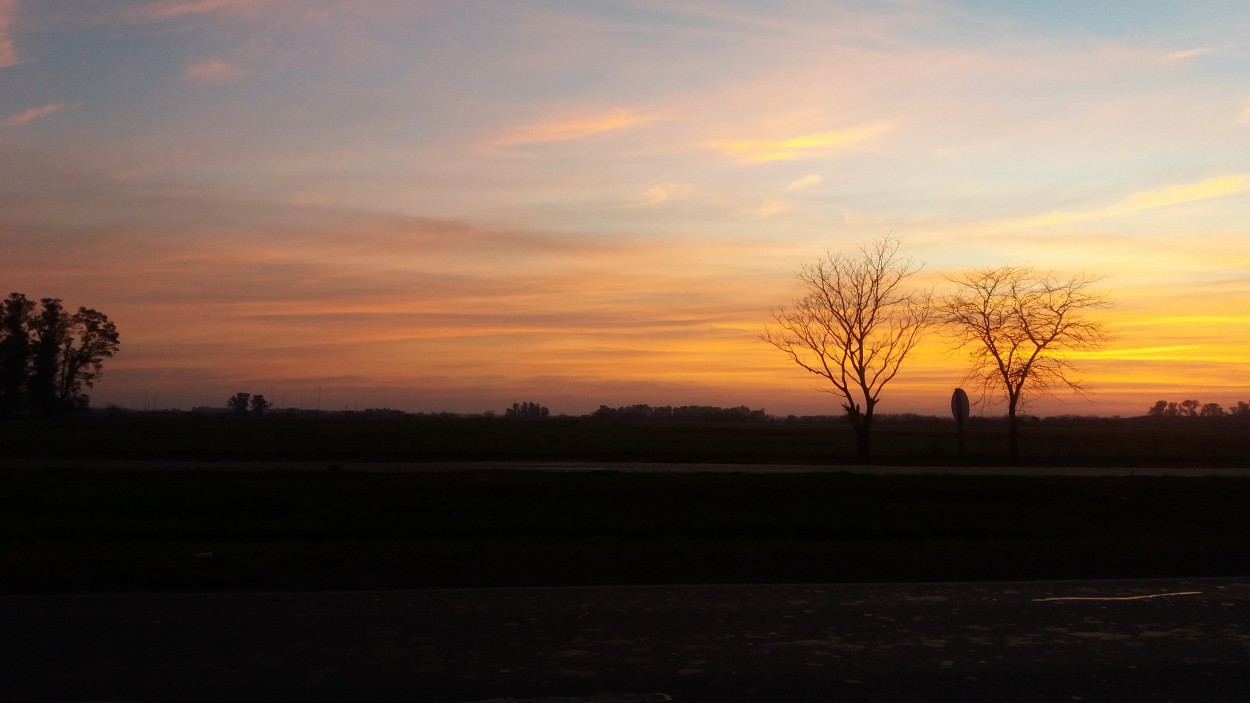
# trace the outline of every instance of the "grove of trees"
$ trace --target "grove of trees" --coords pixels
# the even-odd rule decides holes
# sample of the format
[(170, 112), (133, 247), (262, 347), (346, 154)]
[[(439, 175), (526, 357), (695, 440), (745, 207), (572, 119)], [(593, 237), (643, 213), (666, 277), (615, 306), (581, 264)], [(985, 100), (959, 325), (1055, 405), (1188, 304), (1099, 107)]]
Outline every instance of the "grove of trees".
[(611, 407), (606, 405), (602, 405), (588, 417), (597, 420), (643, 420), (693, 422), (735, 422), (739, 421), (760, 422), (766, 421), (768, 417), (763, 409), (752, 409), (746, 406), (741, 406), (726, 408), (715, 406), (653, 406), (646, 404), (635, 404), (630, 406)]
[(42, 298), (37, 305), (23, 294), (13, 292), (0, 305), (0, 416), (27, 415), (59, 415), (88, 407), (90, 400), (87, 390), (93, 388), (103, 373), (103, 362), (117, 354), (120, 344), (117, 327), (104, 313), (83, 307), (71, 314), (59, 298)]
[(505, 417), (521, 419), (541, 419), (549, 417), (549, 408), (538, 403), (528, 401), (520, 403), (513, 403), (511, 407), (505, 410)]
[(1201, 403), (1197, 400), (1188, 399), (1178, 402), (1169, 402), (1165, 400), (1159, 400), (1146, 411), (1148, 416), (1210, 417), (1241, 416), (1250, 415), (1250, 402), (1244, 401), (1237, 401), (1235, 405), (1226, 410), (1218, 403)]
[(227, 401), (227, 408), (236, 414), (253, 414), (258, 415), (262, 414), (272, 406), (271, 402), (266, 400), (264, 396), (259, 394), (255, 395), (244, 392), (239, 392), (230, 397)]
[(785, 353), (795, 365), (828, 381), (825, 391), (837, 396), (856, 435), (858, 458), (870, 460), (870, 436), (875, 409), (885, 386), (897, 375), (903, 362), (929, 328), (940, 325), (948, 334), (955, 349), (968, 349), (972, 365), (965, 380), (981, 390), (981, 400), (1004, 399), (1007, 405), (1008, 451), (1012, 464), (1019, 461), (1018, 431), (1020, 410), (1027, 399), (1063, 388), (1083, 393), (1084, 388), (1074, 374), (1070, 353), (1095, 348), (1107, 338), (1101, 323), (1088, 318), (1085, 313), (1110, 305), (1104, 296), (1090, 290), (1096, 279), (1081, 275), (1065, 278), (1019, 265), (984, 268), (947, 278), (954, 290), (941, 298), (904, 287), (920, 267), (898, 255), (899, 240), (883, 236), (850, 255), (831, 253), (798, 271), (803, 293), (788, 307), (777, 309), (761, 339)]

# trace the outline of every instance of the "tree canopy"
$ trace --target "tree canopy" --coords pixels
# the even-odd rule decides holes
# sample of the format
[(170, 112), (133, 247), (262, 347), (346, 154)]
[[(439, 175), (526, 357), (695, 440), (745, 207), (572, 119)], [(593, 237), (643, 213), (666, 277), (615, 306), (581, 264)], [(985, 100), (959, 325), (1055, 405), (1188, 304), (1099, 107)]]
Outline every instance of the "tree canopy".
[(1089, 290), (1097, 279), (1081, 275), (1063, 278), (1018, 265), (979, 269), (948, 279), (956, 289), (939, 303), (939, 315), (957, 348), (968, 349), (972, 365), (967, 379), (981, 388), (983, 397), (1005, 397), (1008, 406), (1009, 452), (1013, 463), (1019, 459), (1017, 414), (1023, 402), (1032, 396), (1045, 395), (1062, 386), (1082, 394), (1086, 389), (1075, 376), (1070, 352), (1093, 349), (1107, 339), (1102, 324), (1085, 317), (1084, 312), (1110, 306), (1105, 297)]
[(870, 434), (875, 408), (886, 385), (898, 374), (900, 367), (927, 330), (931, 316), (931, 295), (908, 289), (907, 282), (921, 267), (898, 254), (900, 241), (888, 236), (861, 246), (856, 254), (827, 253), (825, 257), (802, 267), (796, 275), (804, 292), (789, 305), (772, 311), (773, 322), (760, 338), (784, 353), (798, 367), (827, 381), (830, 386), (820, 389), (838, 396), (856, 434), (859, 459), (870, 460)]
[(114, 356), (120, 348), (120, 338), (116, 325), (102, 312), (82, 307), (70, 315), (59, 298), (42, 298), (37, 306), (23, 294), (14, 292), (0, 306), (0, 415), (7, 416), (19, 414), (54, 415), (88, 407), (90, 400), (87, 390), (92, 388), (102, 375), (104, 361)]

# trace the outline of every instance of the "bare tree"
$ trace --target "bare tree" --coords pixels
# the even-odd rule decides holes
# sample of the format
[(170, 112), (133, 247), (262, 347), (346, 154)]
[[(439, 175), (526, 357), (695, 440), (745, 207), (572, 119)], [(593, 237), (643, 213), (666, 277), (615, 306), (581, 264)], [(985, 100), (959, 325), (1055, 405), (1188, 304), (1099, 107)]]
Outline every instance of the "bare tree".
[(1085, 318), (1083, 312), (1110, 306), (1106, 298), (1088, 289), (1098, 280), (1082, 275), (1064, 279), (1026, 267), (1008, 266), (975, 270), (949, 279), (956, 291), (941, 301), (938, 314), (954, 339), (956, 348), (970, 348), (972, 367), (967, 378), (980, 384), (983, 398), (1001, 395), (1007, 399), (1010, 461), (1019, 463), (1018, 412), (1026, 398), (1036, 395), (1046, 395), (1061, 387), (1082, 393), (1087, 389), (1075, 378), (1068, 352), (1093, 349), (1107, 339), (1102, 324)]
[(886, 236), (860, 246), (858, 254), (849, 255), (827, 252), (825, 257), (802, 267), (796, 275), (805, 292), (789, 306), (772, 310), (773, 324), (760, 338), (783, 352), (799, 367), (826, 380), (832, 387), (819, 389), (839, 397), (856, 436), (857, 455), (862, 462), (871, 460), (870, 436), (874, 411), (884, 387), (896, 376), (903, 362), (928, 329), (932, 313), (931, 294), (909, 290), (905, 282), (922, 268), (898, 254), (899, 240)]

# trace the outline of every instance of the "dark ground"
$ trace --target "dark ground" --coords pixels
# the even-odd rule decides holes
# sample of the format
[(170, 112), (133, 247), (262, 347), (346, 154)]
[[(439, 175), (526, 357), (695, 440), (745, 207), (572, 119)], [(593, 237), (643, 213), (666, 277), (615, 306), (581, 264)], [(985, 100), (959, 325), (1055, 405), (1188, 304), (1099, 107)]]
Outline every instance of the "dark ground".
[(0, 472), (0, 593), (404, 589), (438, 587), (993, 580), (1245, 575), (1250, 572), (1250, 477), (865, 475), (845, 473), (784, 474), (473, 471), (382, 473), (331, 470), (303, 471), (14, 469)]
[(1250, 694), (1250, 584), (1243, 580), (1190, 580), (879, 585), (767, 585), (435, 590), (379, 592), (0, 597), (0, 701), (228, 700), (519, 701), (647, 703), (665, 701), (1244, 701)]
[[(263, 416), (208, 415), (195, 413), (100, 413), (59, 418), (0, 418), (0, 458), (44, 460), (266, 461), (361, 462), (506, 461), (705, 462), (846, 465), (857, 463), (854, 435), (844, 419), (822, 418), (759, 421), (660, 421), (641, 419), (600, 420), (583, 417), (560, 417), (534, 421), (495, 417), (412, 416), (371, 412), (305, 415), (278, 412)], [(1223, 417), (1027, 418), (1020, 428), (1021, 460), (1028, 466), (1250, 467), (1250, 414)], [(972, 418), (966, 433), (966, 453), (961, 456), (952, 419), (881, 415), (874, 422), (872, 451), (875, 461), (885, 464), (971, 466), (998, 465), (1006, 460), (1006, 429), (1002, 418)]]
[[(1134, 475), (1133, 467), (1239, 469), (1250, 467), (1250, 434), (1241, 419), (1218, 423), (1101, 422), (1039, 423), (1023, 436), (1031, 475), (685, 474), (464, 470), (460, 461), (850, 463), (847, 435), (807, 425), (520, 423), (493, 420), (220, 418), (170, 416), (0, 424), (0, 530), (0, 700), (336, 700), (613, 702), (706, 701), (1151, 701), (1242, 701), (1250, 698), (1250, 545), (1250, 477)], [(879, 433), (881, 455), (913, 466), (994, 467), (1001, 457), (1001, 432), (990, 424), (977, 429), (967, 462), (957, 459), (946, 427), (897, 425)], [(390, 462), (457, 462), (458, 470), (399, 473), (384, 470)], [(1115, 476), (1034, 474), (1086, 466), (1122, 472)], [(1117, 597), (1200, 592), (1136, 600), (1043, 600), (1054, 596)], [(98, 470), (80, 465), (109, 459), (146, 463)], [(994, 583), (1001, 580), (1107, 578), (1119, 581)]]

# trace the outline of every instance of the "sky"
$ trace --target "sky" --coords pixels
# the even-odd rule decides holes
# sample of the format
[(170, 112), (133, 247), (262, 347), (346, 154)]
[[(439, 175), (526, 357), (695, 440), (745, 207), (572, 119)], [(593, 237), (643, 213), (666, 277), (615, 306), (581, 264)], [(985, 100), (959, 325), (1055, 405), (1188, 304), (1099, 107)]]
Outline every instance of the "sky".
[[(782, 415), (838, 413), (838, 401), (759, 338), (773, 310), (801, 293), (793, 274), (804, 264), (888, 234), (923, 268), (913, 282), (942, 294), (950, 277), (978, 266), (1026, 265), (1063, 275), (1092, 274), (1115, 307), (1095, 313), (1112, 337), (1101, 349), (1073, 355), (1091, 394), (1038, 399), (1028, 410), (1040, 414), (1141, 415), (1158, 399), (1234, 403), (1250, 396), (1250, 5), (1242, 1), (781, 0), (777, 2), (622, 0), (0, 0), (0, 295), (15, 291), (103, 311), (121, 331), (121, 349), (92, 394), (92, 404), (142, 408), (222, 407), (233, 392), (261, 393), (282, 407), (484, 412), (534, 400), (558, 415), (629, 404), (747, 406)], [(878, 412), (947, 414), (951, 390), (964, 382), (968, 357), (935, 332), (884, 391)]]

